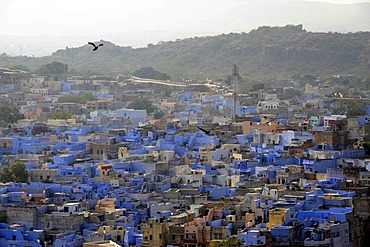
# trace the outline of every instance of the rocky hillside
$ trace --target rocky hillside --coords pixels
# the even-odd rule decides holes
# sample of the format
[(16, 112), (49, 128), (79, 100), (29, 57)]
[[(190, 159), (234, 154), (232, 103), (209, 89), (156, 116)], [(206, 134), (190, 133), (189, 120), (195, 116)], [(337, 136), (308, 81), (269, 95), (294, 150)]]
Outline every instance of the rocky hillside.
[(317, 33), (305, 31), (301, 25), (289, 25), (284, 27), (270, 27), (264, 26), (247, 33), (234, 33), (205, 37), (197, 37), (155, 44), (150, 44), (145, 48), (134, 49), (130, 47), (123, 47), (117, 46), (107, 41), (100, 41), (105, 44), (98, 51), (93, 52), (90, 45), (74, 48), (59, 50), (50, 56), (36, 58), (32, 57), (9, 57), (3, 54), (0, 58), (0, 66), (7, 67), (27, 66), (30, 70), (34, 70), (47, 63), (58, 61), (67, 64), (70, 72), (85, 74), (128, 74), (143, 67), (152, 67), (175, 78), (179, 76), (183, 78), (209, 78), (216, 79), (223, 78), (231, 73), (232, 65), (237, 63), (241, 77), (255, 79), (290, 78), (295, 75), (303, 75), (307, 74), (321, 76), (342, 73), (352, 73), (365, 76), (369, 74), (370, 68), (370, 32), (343, 33)]

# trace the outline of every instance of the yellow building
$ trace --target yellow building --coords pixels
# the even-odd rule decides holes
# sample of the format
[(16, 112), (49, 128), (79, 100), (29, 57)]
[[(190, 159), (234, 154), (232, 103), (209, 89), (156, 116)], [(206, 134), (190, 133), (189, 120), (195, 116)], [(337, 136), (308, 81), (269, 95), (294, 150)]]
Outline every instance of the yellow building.
[(240, 175), (230, 175), (232, 176), (228, 176), (228, 186), (233, 187), (233, 188), (237, 187), (237, 184), (240, 180)]
[(168, 242), (168, 235), (167, 224), (162, 220), (164, 219), (155, 219), (151, 218), (153, 219), (149, 219), (149, 224), (145, 225), (142, 227), (143, 233), (143, 246), (158, 247), (164, 247), (166, 246), (166, 242)]
[(58, 139), (56, 135), (50, 135), (50, 141), (53, 142), (72, 142), (72, 137), (70, 136), (67, 138), (62, 139)]
[(76, 120), (76, 119), (47, 119), (47, 125), (51, 127), (60, 126), (68, 126), (69, 124), (73, 124), (72, 125), (77, 123)]
[(46, 88), (52, 91), (60, 91), (62, 88), (62, 81), (44, 81), (43, 84), (43, 88)]
[(29, 171), (29, 175), (31, 183), (32, 182), (40, 182), (40, 181), (52, 179), (53, 177), (57, 175), (58, 170), (56, 169), (33, 169)]
[(274, 208), (276, 209), (271, 209), (269, 212), (269, 221), (266, 225), (268, 229), (269, 230), (270, 230), (275, 226), (281, 226), (284, 221), (289, 217), (289, 211), (291, 211), (287, 208)]
[(125, 232), (125, 228), (122, 226), (100, 226), (98, 230), (98, 234), (106, 235), (110, 235), (113, 241), (122, 245), (123, 245), (124, 238)]
[(200, 155), (200, 162), (203, 162), (207, 164), (212, 163), (212, 155), (211, 151), (207, 150), (201, 150), (199, 151)]

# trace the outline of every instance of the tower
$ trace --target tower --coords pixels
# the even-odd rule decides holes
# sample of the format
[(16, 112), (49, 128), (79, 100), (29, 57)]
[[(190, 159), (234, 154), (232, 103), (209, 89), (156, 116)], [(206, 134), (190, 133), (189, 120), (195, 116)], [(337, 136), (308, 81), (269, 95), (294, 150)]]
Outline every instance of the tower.
[(235, 64), (233, 64), (232, 75), (232, 80), (234, 88), (233, 97), (233, 106), (232, 121), (235, 122), (236, 122), (236, 116), (237, 98), (237, 94), (236, 90), (238, 78), (238, 66)]

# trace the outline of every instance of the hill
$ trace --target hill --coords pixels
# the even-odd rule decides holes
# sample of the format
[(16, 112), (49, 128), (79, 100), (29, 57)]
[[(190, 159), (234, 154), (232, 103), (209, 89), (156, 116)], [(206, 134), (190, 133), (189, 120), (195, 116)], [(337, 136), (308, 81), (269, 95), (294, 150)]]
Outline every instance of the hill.
[(196, 79), (208, 78), (215, 79), (224, 78), (231, 73), (232, 64), (237, 64), (242, 77), (252, 79), (290, 78), (295, 75), (302, 75), (306, 74), (322, 76), (345, 73), (351, 73), (364, 76), (369, 74), (370, 68), (370, 32), (342, 33), (330, 33), (308, 32), (303, 29), (301, 25), (288, 25), (284, 27), (274, 27), (262, 26), (248, 33), (237, 33), (223, 34), (216, 36), (196, 37), (173, 41), (150, 44), (145, 48), (121, 47), (107, 41), (101, 41), (105, 45), (96, 52), (92, 52), (90, 44), (75, 48), (68, 48), (57, 51), (50, 56), (40, 57), (9, 57), (4, 54), (0, 57), (0, 67), (26, 66), (32, 70), (38, 69), (44, 64), (57, 61), (67, 64), (70, 71), (86, 74), (103, 74), (107, 75), (130, 74), (134, 71), (143, 67), (150, 67), (167, 74), (174, 78), (178, 77)]

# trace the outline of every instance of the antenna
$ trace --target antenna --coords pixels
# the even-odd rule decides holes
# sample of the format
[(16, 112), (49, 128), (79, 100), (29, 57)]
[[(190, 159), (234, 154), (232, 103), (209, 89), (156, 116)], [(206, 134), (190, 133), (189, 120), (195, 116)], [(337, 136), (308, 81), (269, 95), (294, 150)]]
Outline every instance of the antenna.
[(232, 75), (232, 80), (234, 84), (233, 101), (233, 109), (232, 118), (233, 122), (236, 122), (236, 114), (237, 98), (237, 94), (236, 90), (238, 78), (238, 66), (235, 64), (233, 64)]

